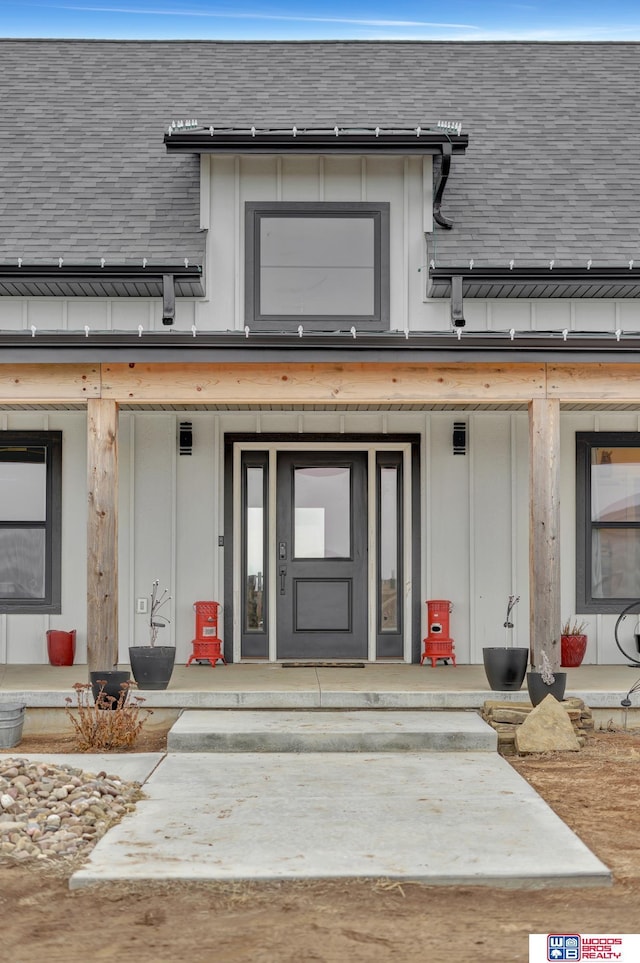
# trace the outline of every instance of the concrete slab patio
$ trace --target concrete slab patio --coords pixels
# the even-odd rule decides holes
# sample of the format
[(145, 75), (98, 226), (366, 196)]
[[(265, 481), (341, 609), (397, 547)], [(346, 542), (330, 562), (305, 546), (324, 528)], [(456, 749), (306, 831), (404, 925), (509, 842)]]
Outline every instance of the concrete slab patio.
[[(383, 877), (400, 880), (419, 880), (432, 884), (479, 884), (520, 887), (604, 885), (612, 881), (608, 870), (511, 767), (495, 753), (267, 753), (168, 753), (144, 784), (145, 797), (134, 812), (100, 840), (86, 864), (70, 878), (71, 889), (115, 881), (282, 879), (345, 877)], [(115, 757), (110, 768), (118, 770)]]
[[(488, 687), (483, 667), (478, 665), (438, 666), (398, 664), (367, 664), (361, 669), (318, 667), (283, 668), (280, 664), (249, 664), (176, 666), (168, 690), (142, 692), (147, 707), (173, 709), (314, 709), (459, 709), (480, 708), (485, 700), (493, 698), (516, 701), (527, 698), (526, 683), (519, 692), (492, 692)], [(0, 702), (20, 702), (31, 708), (63, 708), (75, 682), (87, 680), (87, 666), (57, 667), (46, 665), (0, 665)], [(620, 665), (587, 665), (567, 670), (567, 695), (580, 697), (596, 712), (619, 715), (621, 701), (640, 674), (640, 668)], [(633, 712), (637, 711), (640, 700), (635, 700)]]

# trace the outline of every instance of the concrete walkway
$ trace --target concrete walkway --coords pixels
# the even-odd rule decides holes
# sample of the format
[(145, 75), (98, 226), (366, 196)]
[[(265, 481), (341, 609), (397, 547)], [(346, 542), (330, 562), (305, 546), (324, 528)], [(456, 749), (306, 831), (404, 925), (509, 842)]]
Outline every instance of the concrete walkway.
[[(610, 882), (610, 872), (504, 760), (492, 752), (375, 753), (169, 753), (144, 783), (145, 799), (98, 843), (87, 863), (70, 878), (71, 889), (112, 881), (223, 880), (256, 879), (262, 880), (340, 877), (382, 877), (438, 884), (480, 884), (519, 887), (604, 885)], [(109, 771), (118, 772), (119, 757), (110, 758)]]

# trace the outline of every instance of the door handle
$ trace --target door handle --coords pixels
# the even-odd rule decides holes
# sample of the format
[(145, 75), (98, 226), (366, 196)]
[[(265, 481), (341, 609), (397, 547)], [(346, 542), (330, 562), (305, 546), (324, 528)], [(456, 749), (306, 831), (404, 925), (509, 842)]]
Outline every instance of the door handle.
[(279, 568), (280, 586), (280, 595), (285, 595), (285, 581), (287, 569), (284, 566)]

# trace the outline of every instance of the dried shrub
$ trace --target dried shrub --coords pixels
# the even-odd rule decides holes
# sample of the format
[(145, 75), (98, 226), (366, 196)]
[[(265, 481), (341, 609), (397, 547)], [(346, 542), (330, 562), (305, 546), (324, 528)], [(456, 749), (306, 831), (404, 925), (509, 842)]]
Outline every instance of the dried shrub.
[(138, 696), (131, 696), (130, 690), (135, 687), (135, 683), (127, 682), (120, 685), (120, 693), (117, 699), (105, 693), (106, 680), (98, 680), (99, 691), (94, 704), (92, 686), (88, 683), (77, 683), (73, 686), (76, 696), (76, 705), (73, 707), (73, 699), (67, 696), (65, 710), (74, 728), (77, 748), (81, 751), (99, 751), (118, 750), (130, 748), (135, 742), (152, 710), (141, 705), (145, 700)]

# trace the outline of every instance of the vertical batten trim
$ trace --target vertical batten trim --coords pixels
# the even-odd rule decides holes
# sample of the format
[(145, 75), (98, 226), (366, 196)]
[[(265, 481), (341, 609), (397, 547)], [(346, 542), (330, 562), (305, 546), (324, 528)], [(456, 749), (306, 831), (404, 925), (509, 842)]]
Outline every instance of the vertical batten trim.
[(377, 644), (378, 583), (376, 541), (377, 501), (376, 497), (377, 489), (377, 476), (376, 451), (370, 448), (367, 454), (368, 474), (368, 510), (367, 515), (368, 521), (368, 661), (375, 661), (377, 654)]
[(267, 566), (269, 577), (268, 610), (269, 642), (268, 640), (269, 662), (275, 662), (277, 658), (277, 595), (277, 563), (276, 528), (277, 494), (276, 476), (277, 468), (277, 449), (272, 445), (268, 452), (268, 538), (267, 547), (268, 555)]
[(406, 445), (402, 447), (403, 459), (403, 565), (405, 589), (403, 596), (404, 611), (403, 612), (404, 635), (403, 647), (405, 663), (411, 663), (412, 657), (413, 622), (412, 615), (413, 593), (412, 553), (413, 545), (412, 490), (411, 455), (411, 445)]
[(422, 168), (423, 220), (423, 232), (431, 234), (434, 230), (433, 219), (433, 162), (431, 156), (427, 155), (423, 157)]
[[(477, 642), (474, 630), (476, 624), (475, 569), (477, 563), (476, 554), (476, 537), (475, 524), (476, 520), (475, 503), (476, 498), (474, 445), (468, 441), (468, 463), (467, 474), (469, 519), (468, 534), (469, 541), (468, 562), (469, 606), (468, 627), (470, 660), (479, 661), (479, 654), (477, 650)], [(468, 439), (475, 439), (474, 414), (469, 412), (468, 423)]]
[(325, 200), (325, 156), (319, 156), (318, 161), (318, 195), (320, 202)]
[(432, 590), (432, 540), (431, 533), (432, 511), (432, 470), (431, 447), (431, 415), (427, 413), (425, 417), (422, 451), (423, 466), (422, 464), (423, 490), (422, 496), (423, 504), (423, 515), (425, 522), (422, 541), (423, 585), (425, 598), (430, 598)]
[(282, 201), (283, 181), (283, 158), (279, 154), (276, 158), (276, 201)]
[(410, 277), (409, 263), (410, 259), (409, 254), (409, 233), (410, 199), (409, 195), (410, 189), (410, 161), (408, 157), (405, 157), (403, 167), (403, 305), (402, 330), (406, 332), (409, 330), (409, 299)]
[(170, 636), (170, 644), (176, 645), (176, 621), (177, 579), (177, 546), (178, 542), (177, 535), (177, 503), (178, 499), (177, 486), (177, 447), (178, 415), (174, 414), (170, 421), (172, 432), (170, 441), (171, 449), (171, 507), (170, 530), (170, 567), (169, 578), (170, 592), (173, 602), (173, 606), (170, 615), (171, 620), (169, 632)]
[(135, 609), (132, 603), (136, 595), (135, 591), (136, 581), (135, 553), (135, 442), (136, 414), (132, 412), (121, 413), (126, 417), (129, 423), (129, 461), (128, 470), (129, 474), (128, 485), (128, 509), (129, 513), (128, 526), (129, 595), (129, 612), (128, 622), (130, 643), (134, 645), (136, 641), (135, 626)]
[(360, 179), (361, 201), (367, 201), (367, 164), (366, 157), (361, 157), (360, 172)]
[(234, 160), (234, 243), (235, 257), (234, 280), (234, 316), (235, 328), (240, 330), (243, 326), (241, 311), (241, 284), (244, 273), (244, 267), (241, 268), (241, 251), (244, 228), (244, 220), (241, 209), (240, 184), (241, 175), (240, 158), (235, 155)]
[(242, 531), (241, 524), (242, 503), (241, 496), (242, 492), (241, 475), (241, 447), (236, 443), (233, 450), (233, 543), (234, 547), (233, 568), (233, 589), (232, 593), (233, 605), (233, 661), (238, 663), (241, 659), (241, 621), (242, 617), (241, 604), (242, 547), (241, 538)]
[[(220, 564), (220, 553), (226, 552), (226, 545), (221, 548), (218, 545), (218, 536), (224, 533), (224, 459), (222, 455), (222, 445), (220, 421), (220, 415), (215, 413), (213, 417), (213, 455), (212, 476), (215, 484), (211, 486), (211, 515), (213, 523), (212, 537), (214, 549), (212, 571), (212, 584), (214, 588), (216, 600), (224, 599), (224, 582), (223, 578), (224, 566)], [(220, 618), (219, 631), (224, 629), (224, 620)]]
[(211, 175), (213, 163), (213, 158), (207, 153), (200, 154), (200, 230), (209, 230), (210, 224), (211, 181)]
[[(517, 500), (518, 495), (517, 460), (517, 416), (513, 411), (510, 415), (510, 453), (511, 487), (510, 493), (511, 501), (511, 589), (510, 594), (518, 594), (518, 523)], [(519, 645), (518, 639), (514, 637), (514, 644)]]

